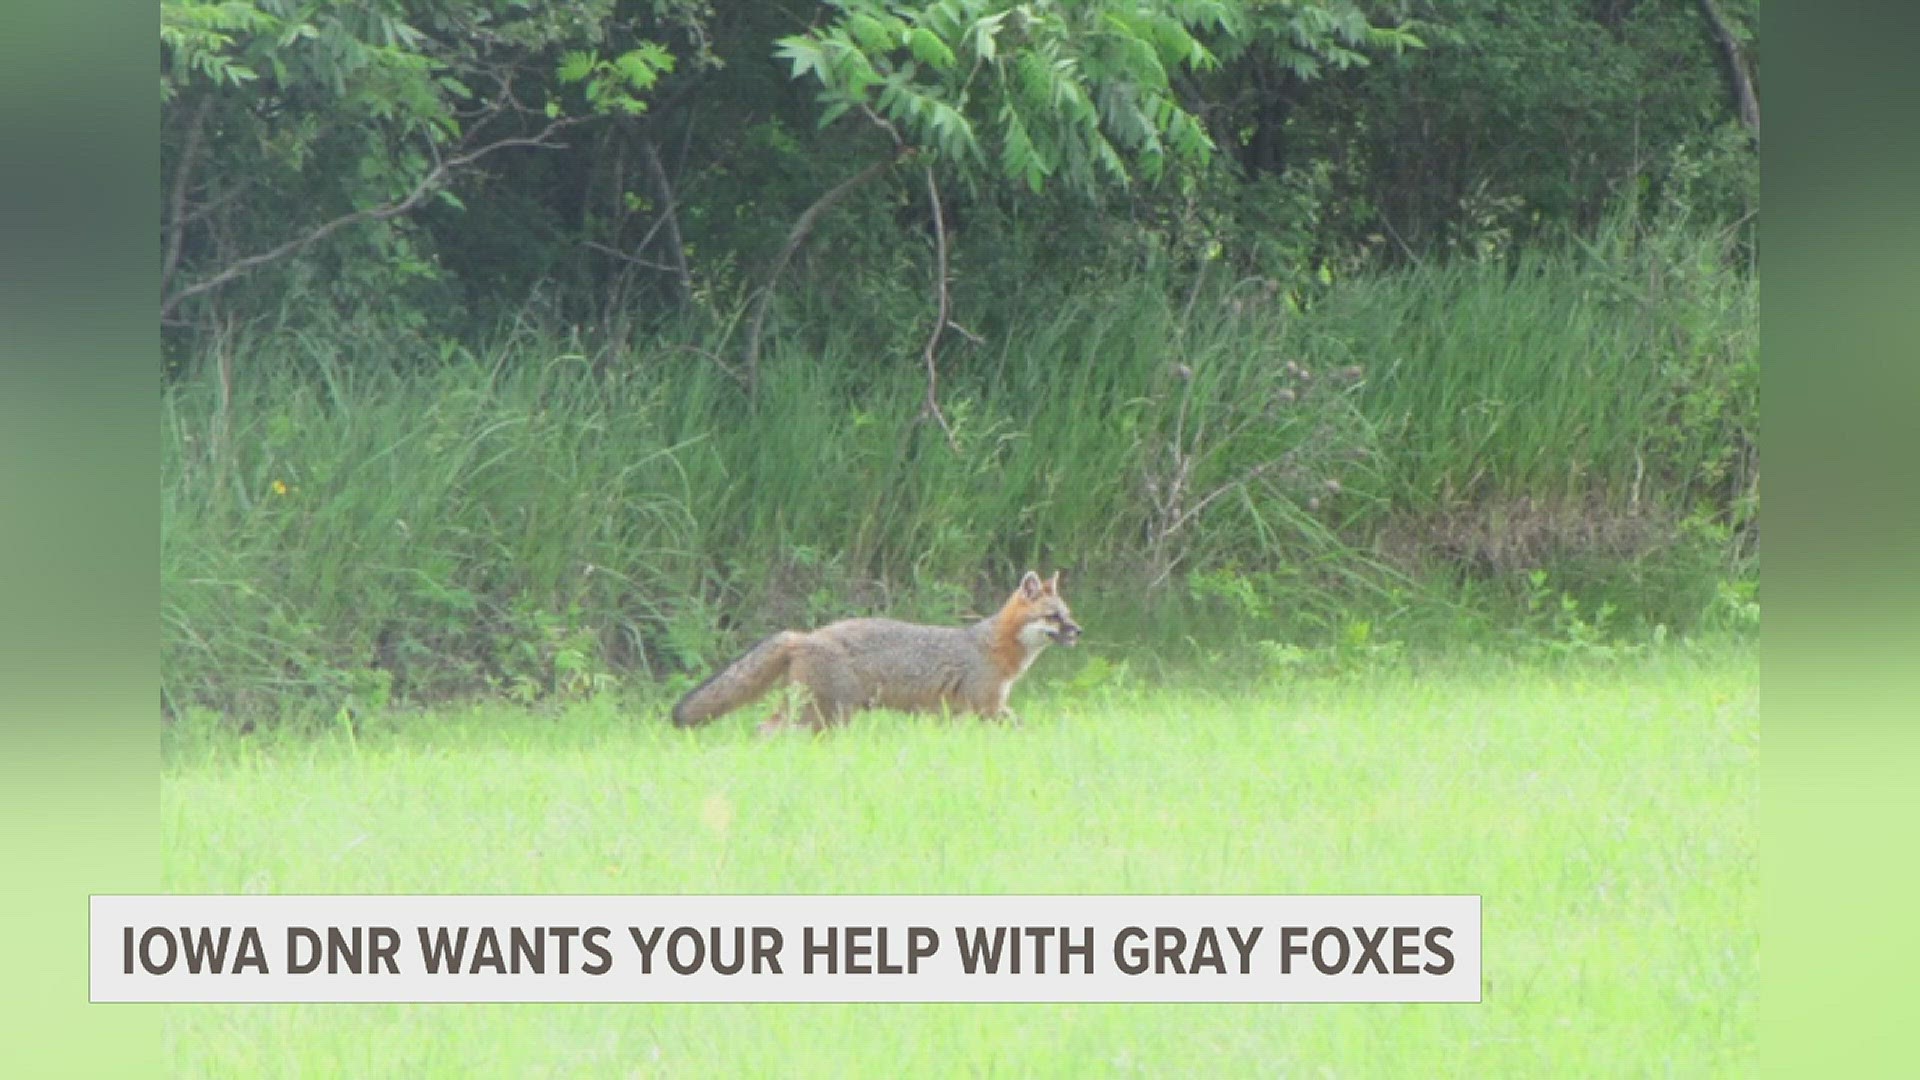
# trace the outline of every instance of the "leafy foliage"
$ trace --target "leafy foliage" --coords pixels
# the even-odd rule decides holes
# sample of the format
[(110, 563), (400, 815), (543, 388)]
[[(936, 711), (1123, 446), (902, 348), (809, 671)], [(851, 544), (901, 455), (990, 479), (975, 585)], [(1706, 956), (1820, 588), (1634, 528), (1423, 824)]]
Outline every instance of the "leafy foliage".
[[(185, 279), (208, 277), (343, 217), (398, 204), (439, 175), (447, 159), (488, 141), (530, 136), (564, 81), (549, 54), (566, 46), (593, 47), (622, 31), (616, 0), (561, 4), (508, 0), (219, 0), (163, 0), (162, 13), (163, 158), (174, 188), (162, 238)], [(385, 308), (397, 323), (417, 323), (424, 296), (408, 287), (439, 278), (431, 247), (413, 223), (377, 212), (359, 228), (306, 259), (279, 265), (256, 283), (252, 297), (316, 289), (309, 301), (322, 305), (357, 301)], [(639, 112), (639, 96), (672, 66), (672, 56), (656, 43), (633, 41), (607, 61), (588, 60), (587, 102), (595, 111)], [(218, 323), (223, 306), (202, 304), (198, 312), (207, 324)], [(243, 286), (236, 304), (247, 311), (250, 296)]]
[(777, 52), (796, 76), (822, 84), (823, 125), (860, 108), (970, 180), (991, 174), (1039, 191), (1056, 175), (1083, 194), (1139, 177), (1156, 180), (1171, 167), (1201, 168), (1210, 160), (1215, 144), (1195, 110), (1192, 78), (1221, 68), (1221, 57), (1279, 63), (1311, 79), (1323, 64), (1338, 67), (1364, 62), (1363, 48), (1399, 49), (1419, 41), (1405, 29), (1371, 27), (1356, 5), (1199, 2), (943, 0), (929, 4), (888, 3), (883, 0), (835, 0), (838, 17), (825, 27), (779, 40)]
[[(172, 698), (247, 706), (288, 694), (367, 704), (477, 687), (528, 697), (592, 694), (613, 671), (685, 673), (744, 631), (739, 618), (808, 622), (862, 602), (948, 621), (1011, 566), (1064, 551), (1146, 601), (1185, 581), (1195, 606), (1257, 625), (1263, 640), (1317, 635), (1363, 651), (1434, 612), (1527, 612), (1527, 571), (1550, 573), (1561, 639), (1638, 623), (1738, 622), (1723, 581), (1751, 568), (1758, 522), (1757, 152), (1728, 95), (1727, 52), (1691, 5), (1545, 0), (836, 0), (799, 9), (740, 0), (162, 0), (163, 314), (170, 364), (166, 633)], [(1757, 3), (1721, 0), (1735, 59), (1758, 71)], [(747, 412), (739, 361), (746, 330), (765, 343), (761, 408)], [(951, 437), (925, 439), (932, 376)], [(886, 167), (910, 153), (932, 172)]]
[[(1495, 259), (1529, 236), (1592, 227), (1606, 203), (1636, 185), (1661, 198), (1669, 186), (1707, 216), (1731, 221), (1757, 209), (1756, 154), (1737, 141), (1718, 48), (1692, 5), (1545, 0), (1027, 0), (839, 0), (819, 6), (803, 33), (785, 8), (736, 0), (317, 0), (162, 0), (165, 175), (182, 187), (162, 226), (173, 290), (325, 222), (403, 197), (448, 156), (489, 139), (529, 136), (558, 115), (581, 121), (565, 139), (458, 171), (418, 213), (359, 224), (176, 312), (169, 340), (183, 352), (232, 319), (248, 319), (294, 294), (300, 313), (342, 312), (420, 335), (466, 336), (476, 314), (517, 308), (536, 290), (580, 318), (725, 320), (745, 281), (778, 250), (794, 217), (845, 176), (848, 156), (873, 160), (876, 132), (932, 160), (942, 178), (955, 264), (1006, 282), (1027, 265), (981, 266), (981, 254), (1020, 246), (1000, 223), (1055, 219), (1050, 248), (1096, 262), (1150, 250), (1189, 266), (1219, 262), (1238, 273), (1291, 279), (1434, 250)], [(900, 181), (844, 202), (818, 229), (819, 246), (862, 253), (825, 276), (797, 266), (803, 288), (843, 294), (858, 280), (879, 318), (917, 253), (901, 210), (921, 193)], [(1754, 3), (1734, 0), (1719, 5), (1751, 63), (1758, 52)]]
[[(639, 47), (609, 59), (603, 59), (589, 51), (571, 51), (563, 57), (557, 69), (558, 82), (563, 85), (581, 84), (587, 104), (597, 112), (637, 115), (646, 112), (646, 101), (640, 95), (651, 89), (662, 75), (673, 70), (674, 58), (663, 46), (647, 41)], [(547, 115), (558, 116), (561, 110), (557, 102), (549, 102)]]
[(277, 22), (269, 15), (243, 0), (224, 0), (210, 3), (203, 0), (162, 0), (160, 29), (161, 45), (170, 62), (161, 79), (162, 102), (173, 101), (183, 84), (197, 78), (216, 85), (236, 86), (258, 78), (256, 72), (233, 53), (238, 37), (265, 32)]

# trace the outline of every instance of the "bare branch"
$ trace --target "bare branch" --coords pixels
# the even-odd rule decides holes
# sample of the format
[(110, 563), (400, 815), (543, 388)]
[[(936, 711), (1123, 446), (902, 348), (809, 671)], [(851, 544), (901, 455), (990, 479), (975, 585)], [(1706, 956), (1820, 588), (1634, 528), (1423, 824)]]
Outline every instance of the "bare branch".
[(750, 322), (743, 360), (743, 366), (750, 400), (757, 394), (757, 373), (761, 339), (765, 320), (776, 286), (788, 262), (810, 234), (822, 215), (855, 188), (888, 169), (901, 157), (911, 151), (901, 148), (893, 155), (873, 163), (829, 190), (804, 211), (794, 224), (783, 247), (776, 257), (755, 302), (754, 314)]
[(408, 213), (425, 201), (452, 173), (498, 150), (522, 146), (552, 148), (558, 145), (550, 141), (555, 132), (580, 121), (576, 118), (565, 118), (551, 122), (535, 136), (502, 139), (441, 161), (403, 198), (396, 202), (344, 215), (273, 248), (237, 260), (216, 274), (165, 297), (161, 306), (161, 318), (166, 319), (184, 300), (212, 291), (263, 266), (287, 257), (349, 226), (366, 222), (386, 220)]
[(907, 149), (907, 144), (894, 124), (880, 116), (862, 102), (859, 106), (862, 113), (873, 123), (882, 129), (890, 138), (897, 151), (903, 152)]
[(650, 136), (642, 139), (643, 160), (660, 199), (662, 208), (655, 229), (664, 222), (672, 267), (682, 304), (691, 300), (693, 288), (675, 208), (676, 196), (663, 166), (654, 141)]
[(946, 437), (949, 446), (956, 455), (962, 453), (957, 440), (938, 404), (936, 350), (943, 332), (949, 323), (950, 307), (948, 275), (947, 244), (940, 195), (933, 170), (929, 165), (924, 171), (935, 230), (936, 250), (935, 282), (938, 311), (933, 327), (922, 353), (927, 375), (927, 390), (921, 417), (931, 416), (939, 425)]
[(171, 280), (181, 253), (188, 221), (185, 209), (188, 188), (195, 165), (205, 121), (213, 101), (211, 93), (202, 96), (189, 121), (180, 157), (176, 167), (168, 214), (169, 237), (161, 269), (161, 285), (163, 296)]
[(208, 196), (198, 205), (184, 213), (178, 220), (180, 225), (189, 226), (206, 219), (252, 190), (256, 182), (249, 177), (233, 185)]
[(1268, 459), (1250, 468), (1237, 478), (1223, 483), (1197, 501), (1166, 526), (1162, 536), (1170, 536), (1191, 522), (1214, 501), (1232, 491), (1243, 489), (1256, 479), (1282, 463), (1283, 459)]
[[(675, 268), (662, 263), (635, 255), (612, 246), (593, 241), (582, 241), (582, 246), (601, 252), (632, 264), (670, 274), (675, 272)], [(639, 248), (644, 250), (644, 240)]]
[(1383, 212), (1379, 217), (1385, 230), (1408, 257), (1415, 266), (1424, 268), (1424, 262), (1418, 254), (1414, 251), (1394, 228), (1390, 221)]
[(984, 347), (987, 343), (985, 339), (978, 334), (949, 319), (945, 325), (973, 345), (977, 347)]
[(704, 357), (712, 362), (725, 374), (736, 381), (745, 384), (745, 380), (741, 372), (727, 363), (717, 354), (711, 350), (685, 343), (671, 343), (670, 347), (681, 349)]

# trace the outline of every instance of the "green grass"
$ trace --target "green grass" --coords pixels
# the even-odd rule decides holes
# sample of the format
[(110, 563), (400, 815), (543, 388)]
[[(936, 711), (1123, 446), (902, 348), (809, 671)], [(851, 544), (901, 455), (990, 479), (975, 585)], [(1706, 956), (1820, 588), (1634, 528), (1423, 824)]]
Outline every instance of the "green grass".
[(1242, 1076), (1748, 1076), (1756, 1065), (1758, 953), (1758, 660), (1753, 646), (1667, 646), (1625, 658), (1526, 666), (1498, 660), (1416, 661), (1294, 683), (1201, 678), (1074, 691), (1047, 657), (1014, 696), (1024, 728), (872, 717), (827, 738), (754, 739), (751, 713), (690, 734), (668, 728), (658, 703), (624, 707), (609, 698), (550, 712), (487, 704), (423, 715), (374, 717), (356, 734), (232, 736), (213, 726), (170, 733), (164, 791), (165, 885), (169, 890), (288, 892), (1470, 892), (1484, 896), (1484, 1002), (1478, 1005), (1156, 1006), (170, 1006), (168, 1050), (176, 1074), (234, 1076)]

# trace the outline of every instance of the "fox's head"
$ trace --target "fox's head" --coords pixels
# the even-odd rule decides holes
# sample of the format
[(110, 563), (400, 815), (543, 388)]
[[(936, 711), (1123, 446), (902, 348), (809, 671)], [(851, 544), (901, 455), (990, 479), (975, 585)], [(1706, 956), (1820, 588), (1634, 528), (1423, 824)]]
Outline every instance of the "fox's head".
[(1044, 581), (1030, 570), (1024, 576), (1008, 606), (1018, 621), (1017, 637), (1028, 650), (1034, 651), (1055, 642), (1071, 646), (1076, 643), (1082, 629), (1072, 618), (1069, 608), (1058, 591), (1059, 573)]

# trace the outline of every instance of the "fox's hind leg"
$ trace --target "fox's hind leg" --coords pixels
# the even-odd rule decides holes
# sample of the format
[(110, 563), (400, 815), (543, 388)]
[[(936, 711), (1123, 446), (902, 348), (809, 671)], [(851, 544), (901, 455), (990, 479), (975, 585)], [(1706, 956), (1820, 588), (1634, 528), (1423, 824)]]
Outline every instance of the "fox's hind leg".
[(859, 680), (838, 657), (812, 648), (795, 651), (790, 671), (793, 682), (805, 688), (809, 699), (801, 713), (801, 723), (817, 732), (831, 726), (844, 723), (858, 707), (860, 696)]
[(779, 734), (791, 727), (790, 714), (790, 709), (787, 703), (783, 701), (769, 718), (759, 725), (757, 730), (759, 735), (765, 737)]
[(758, 735), (769, 737), (797, 730), (817, 731), (820, 727), (813, 722), (812, 690), (796, 678), (781, 689), (777, 707), (773, 713), (758, 726)]

